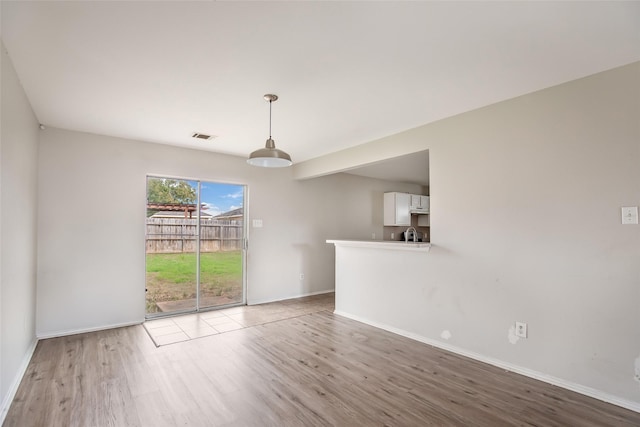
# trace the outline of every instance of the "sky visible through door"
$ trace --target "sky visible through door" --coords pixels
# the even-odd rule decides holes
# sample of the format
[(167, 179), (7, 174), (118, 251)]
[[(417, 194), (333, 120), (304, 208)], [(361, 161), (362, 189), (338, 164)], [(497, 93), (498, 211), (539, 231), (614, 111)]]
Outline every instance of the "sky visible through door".
[[(215, 217), (220, 214), (225, 213), (243, 207), (243, 186), (238, 185), (217, 183), (205, 182), (201, 182), (201, 203), (203, 206), (203, 211)], [(188, 181), (189, 185), (197, 189), (197, 182), (193, 181)]]

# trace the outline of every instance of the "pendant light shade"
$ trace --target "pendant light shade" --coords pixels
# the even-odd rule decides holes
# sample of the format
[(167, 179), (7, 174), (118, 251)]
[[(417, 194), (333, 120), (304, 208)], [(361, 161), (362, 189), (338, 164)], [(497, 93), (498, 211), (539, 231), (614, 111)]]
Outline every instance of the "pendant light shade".
[(272, 168), (277, 167), (286, 167), (292, 165), (291, 157), (285, 152), (276, 148), (275, 143), (271, 136), (271, 104), (278, 99), (277, 95), (269, 94), (264, 95), (265, 100), (269, 101), (269, 109), (270, 113), (269, 118), (269, 137), (266, 142), (265, 147), (257, 150), (251, 153), (247, 162), (249, 164), (255, 166)]

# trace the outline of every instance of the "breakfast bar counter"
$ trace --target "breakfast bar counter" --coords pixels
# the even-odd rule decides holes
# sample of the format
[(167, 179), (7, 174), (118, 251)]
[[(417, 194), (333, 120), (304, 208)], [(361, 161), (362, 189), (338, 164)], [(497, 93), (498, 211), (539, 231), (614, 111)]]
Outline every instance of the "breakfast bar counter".
[(375, 240), (327, 240), (326, 243), (333, 243), (336, 247), (341, 246), (366, 248), (396, 250), (403, 250), (426, 252), (430, 251), (431, 245), (429, 242), (411, 242), (397, 241)]

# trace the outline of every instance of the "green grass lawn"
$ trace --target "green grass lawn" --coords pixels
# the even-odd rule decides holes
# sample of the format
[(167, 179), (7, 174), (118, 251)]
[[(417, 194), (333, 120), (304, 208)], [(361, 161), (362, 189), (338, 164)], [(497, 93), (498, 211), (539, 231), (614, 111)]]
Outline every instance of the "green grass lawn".
[[(196, 294), (196, 253), (179, 253), (177, 254), (147, 254), (146, 261), (147, 313), (157, 312), (156, 302), (172, 301), (195, 298)], [(200, 260), (200, 271), (201, 297), (224, 297), (231, 299), (241, 297), (242, 291), (242, 258), (241, 251), (201, 253)]]

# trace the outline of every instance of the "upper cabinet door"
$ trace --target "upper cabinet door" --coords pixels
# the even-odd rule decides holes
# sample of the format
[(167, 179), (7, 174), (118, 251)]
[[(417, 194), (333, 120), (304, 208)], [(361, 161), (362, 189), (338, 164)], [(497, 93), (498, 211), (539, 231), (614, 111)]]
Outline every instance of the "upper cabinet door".
[(430, 200), (429, 196), (425, 196), (423, 195), (421, 196), (420, 197), (420, 209), (424, 210), (428, 213), (430, 209)]
[(425, 212), (429, 212), (429, 196), (419, 195), (410, 195), (410, 210), (417, 210)]
[(421, 209), (421, 197), (423, 196), (412, 194), (410, 196), (410, 209), (412, 210), (417, 209)]
[(387, 193), (384, 193), (384, 226), (407, 226), (411, 225), (410, 204), (411, 198), (408, 193), (391, 192)]

